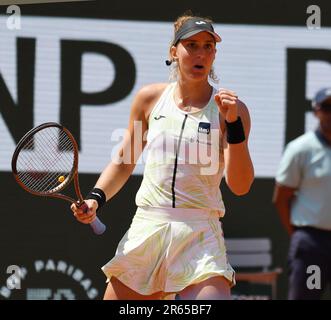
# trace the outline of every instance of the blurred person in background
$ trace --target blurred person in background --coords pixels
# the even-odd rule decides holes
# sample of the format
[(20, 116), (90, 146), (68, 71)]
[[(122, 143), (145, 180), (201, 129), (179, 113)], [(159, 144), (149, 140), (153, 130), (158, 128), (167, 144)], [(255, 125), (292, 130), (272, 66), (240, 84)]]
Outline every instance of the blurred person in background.
[(319, 123), (318, 128), (314, 131), (307, 132), (289, 143), (286, 147), (277, 172), (273, 200), (285, 229), (290, 237), (290, 245), (288, 255), (289, 279), (289, 286), (288, 299), (293, 300), (320, 299), (327, 285), (331, 283), (331, 88), (324, 88), (317, 92), (312, 102), (313, 111)]

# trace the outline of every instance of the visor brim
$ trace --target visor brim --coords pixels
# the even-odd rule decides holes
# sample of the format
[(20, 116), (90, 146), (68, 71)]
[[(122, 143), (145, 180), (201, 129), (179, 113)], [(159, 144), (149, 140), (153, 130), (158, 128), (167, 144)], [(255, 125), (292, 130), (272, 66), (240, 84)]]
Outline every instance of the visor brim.
[(207, 32), (213, 36), (215, 40), (215, 42), (221, 42), (222, 40), (222, 39), (217, 33), (204, 29), (198, 29), (200, 30), (195, 30), (187, 32), (187, 33), (180, 37), (179, 41), (182, 40), (190, 38), (190, 37), (195, 35), (201, 32)]

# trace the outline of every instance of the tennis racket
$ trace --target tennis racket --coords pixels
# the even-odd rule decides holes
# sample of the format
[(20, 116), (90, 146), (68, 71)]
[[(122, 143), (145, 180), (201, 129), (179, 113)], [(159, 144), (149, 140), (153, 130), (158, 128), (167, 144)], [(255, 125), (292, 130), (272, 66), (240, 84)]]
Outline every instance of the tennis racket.
[[(49, 122), (40, 125), (32, 129), (24, 135), (18, 144), (13, 154), (12, 161), (12, 171), (17, 182), (23, 189), (35, 195), (60, 198), (75, 204), (85, 212), (89, 210), (82, 197), (79, 185), (78, 172), (78, 146), (73, 136), (68, 129), (57, 123)], [(90, 224), (94, 232), (99, 235), (105, 231), (106, 226), (97, 218)], [(76, 200), (59, 192), (66, 188), (73, 179), (74, 187), (78, 200)]]

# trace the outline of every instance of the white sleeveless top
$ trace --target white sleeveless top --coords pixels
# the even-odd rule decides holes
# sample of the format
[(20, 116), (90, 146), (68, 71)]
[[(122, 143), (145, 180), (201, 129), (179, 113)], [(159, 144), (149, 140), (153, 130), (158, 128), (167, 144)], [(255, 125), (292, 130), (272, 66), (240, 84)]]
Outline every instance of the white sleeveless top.
[(154, 207), (179, 208), (196, 208), (214, 210), (219, 210), (222, 217), (225, 211), (219, 186), (223, 175), (224, 163), (218, 108), (214, 101), (215, 89), (214, 89), (209, 102), (204, 108), (191, 112), (187, 112), (179, 108), (174, 101), (174, 90), (177, 83), (171, 83), (166, 88), (150, 114), (146, 148), (147, 152), (143, 180), (136, 196), (136, 206), (141, 207), (149, 206)]

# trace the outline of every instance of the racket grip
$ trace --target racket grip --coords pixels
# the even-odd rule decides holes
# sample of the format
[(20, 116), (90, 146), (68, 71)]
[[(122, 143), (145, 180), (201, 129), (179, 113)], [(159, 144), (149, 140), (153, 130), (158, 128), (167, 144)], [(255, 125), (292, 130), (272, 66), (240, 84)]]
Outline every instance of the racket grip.
[[(102, 223), (98, 217), (96, 217), (90, 224), (91, 227), (95, 234), (100, 235), (104, 233), (106, 229), (106, 228), (105, 224)], [(86, 203), (84, 202), (82, 202), (79, 207), (82, 209), (85, 214), (88, 210), (88, 207)]]
[(98, 217), (96, 217), (95, 220), (90, 223), (90, 225), (92, 228), (95, 234), (100, 235), (104, 233), (106, 229), (106, 228), (105, 224), (102, 223)]

